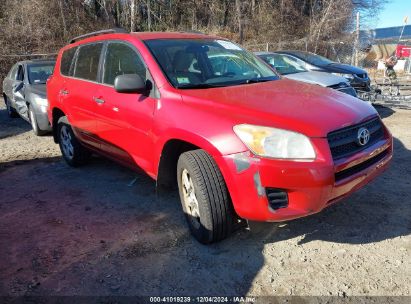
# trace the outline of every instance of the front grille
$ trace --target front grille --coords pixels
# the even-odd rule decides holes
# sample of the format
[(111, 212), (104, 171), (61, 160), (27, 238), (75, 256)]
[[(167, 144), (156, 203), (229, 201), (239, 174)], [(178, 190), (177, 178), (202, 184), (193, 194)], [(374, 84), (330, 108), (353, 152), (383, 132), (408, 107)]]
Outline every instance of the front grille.
[[(384, 133), (382, 124), (379, 118), (377, 117), (373, 119), (363, 123), (348, 127), (329, 133), (327, 137), (328, 141), (331, 151), (332, 156), (334, 160), (352, 155), (368, 147), (384, 137)], [(358, 130), (361, 128), (365, 128), (369, 130), (370, 134), (369, 142), (363, 146), (357, 144)]]
[(266, 193), (269, 204), (272, 209), (275, 210), (282, 208), (286, 208), (288, 205), (288, 197), (287, 192), (281, 189), (273, 188), (266, 188)]
[(339, 91), (355, 97), (357, 97), (357, 95), (355, 91), (352, 87), (348, 87), (348, 88), (339, 89)]
[(361, 79), (367, 78), (367, 74), (365, 73), (363, 74), (357, 74), (355, 75), (359, 78), (363, 78)]
[(343, 82), (341, 82), (341, 83), (329, 86), (328, 88), (334, 89), (347, 94), (351, 95), (355, 97), (357, 97), (355, 90), (349, 85), (347, 83)]
[(335, 174), (335, 181), (337, 182), (353, 175), (361, 171), (366, 169), (371, 166), (375, 164), (384, 158), (388, 153), (388, 149), (387, 149), (375, 156), (359, 164), (349, 168), (336, 173)]
[(348, 84), (344, 82), (340, 82), (340, 83), (333, 85), (329, 86), (329, 88), (335, 89), (339, 90), (338, 89), (346, 88), (350, 86)]

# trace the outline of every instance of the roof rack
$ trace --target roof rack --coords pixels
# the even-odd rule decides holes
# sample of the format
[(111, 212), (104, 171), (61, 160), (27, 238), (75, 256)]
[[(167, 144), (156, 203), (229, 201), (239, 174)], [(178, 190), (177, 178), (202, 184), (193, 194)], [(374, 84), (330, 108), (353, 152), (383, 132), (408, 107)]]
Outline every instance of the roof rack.
[(70, 40), (70, 44), (82, 39), (95, 36), (106, 34), (115, 33), (128, 33), (125, 29), (121, 28), (114, 28), (112, 29), (102, 30), (94, 32), (93, 32), (75, 37)]
[(179, 31), (179, 33), (185, 33), (196, 34), (200, 34), (204, 35), (206, 34), (200, 31), (194, 30), (187, 30), (185, 31)]

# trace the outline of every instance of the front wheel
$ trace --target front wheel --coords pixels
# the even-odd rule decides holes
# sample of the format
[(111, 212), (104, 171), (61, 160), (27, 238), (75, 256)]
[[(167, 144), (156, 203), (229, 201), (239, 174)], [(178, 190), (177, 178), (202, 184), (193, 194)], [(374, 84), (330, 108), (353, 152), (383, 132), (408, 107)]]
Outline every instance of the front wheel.
[(60, 149), (65, 160), (70, 166), (77, 167), (87, 163), (91, 155), (90, 151), (83, 147), (77, 139), (65, 115), (59, 119), (57, 124), (58, 132), (58, 138)]
[(183, 209), (190, 229), (194, 237), (201, 243), (206, 244), (218, 241), (224, 239), (231, 233), (235, 216), (228, 190), (222, 175), (217, 165), (210, 155), (203, 150), (194, 150), (183, 153), (179, 158), (177, 166), (177, 177), (180, 197)]

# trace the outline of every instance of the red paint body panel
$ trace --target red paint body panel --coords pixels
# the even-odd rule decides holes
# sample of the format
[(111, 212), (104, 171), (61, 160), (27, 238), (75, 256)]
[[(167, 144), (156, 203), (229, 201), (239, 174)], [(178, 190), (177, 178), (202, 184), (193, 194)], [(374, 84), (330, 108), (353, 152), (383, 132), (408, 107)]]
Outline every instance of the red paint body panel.
[[(58, 109), (67, 115), (70, 123), (76, 128), (92, 135), (88, 140), (84, 135), (80, 139), (91, 145), (97, 145), (107, 154), (123, 163), (133, 163), (157, 179), (159, 163), (163, 148), (168, 141), (178, 139), (192, 144), (206, 151), (214, 158), (224, 177), (236, 211), (243, 218), (267, 221), (283, 221), (315, 213), (361, 187), (385, 170), (392, 156), (392, 136), (386, 129), (384, 138), (366, 149), (348, 158), (333, 161), (326, 136), (329, 132), (367, 120), (378, 115), (374, 108), (366, 103), (348, 95), (329, 89), (285, 79), (269, 82), (210, 89), (182, 90), (172, 87), (142, 40), (168, 38), (211, 38), (205, 35), (174, 33), (134, 33), (130, 34), (111, 34), (89, 38), (70, 45), (62, 49), (59, 54), (54, 75), (48, 80), (49, 119), (53, 123), (53, 110)], [(127, 41), (137, 49), (148, 68), (161, 98), (145, 97), (138, 94), (122, 94), (115, 92), (113, 87), (59, 75), (62, 52), (66, 49), (86, 42), (116, 40)], [(253, 156), (234, 133), (233, 126), (244, 123), (273, 127), (300, 132), (310, 138), (318, 157), (313, 161), (298, 161), (270, 159)], [(286, 189), (290, 201), (288, 207), (274, 211), (269, 208), (266, 196), (258, 192), (258, 186)], [(335, 173), (359, 164), (384, 150), (388, 151), (386, 157), (367, 169), (336, 183)], [(237, 170), (236, 159), (240, 153), (248, 165), (244, 170)], [(104, 99), (105, 104), (95, 104), (93, 97)], [(63, 96), (59, 93), (66, 88), (70, 92), (68, 96)]]

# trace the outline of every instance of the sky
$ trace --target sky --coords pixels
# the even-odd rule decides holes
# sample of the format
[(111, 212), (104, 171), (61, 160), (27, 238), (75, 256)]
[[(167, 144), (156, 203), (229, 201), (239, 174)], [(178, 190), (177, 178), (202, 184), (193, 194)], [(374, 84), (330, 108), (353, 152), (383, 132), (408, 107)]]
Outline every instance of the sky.
[(390, 3), (386, 4), (382, 10), (379, 16), (378, 20), (376, 24), (376, 28), (390, 27), (395, 26), (399, 26), (403, 25), (404, 16), (408, 16), (408, 24), (411, 25), (411, 0), (391, 0)]

